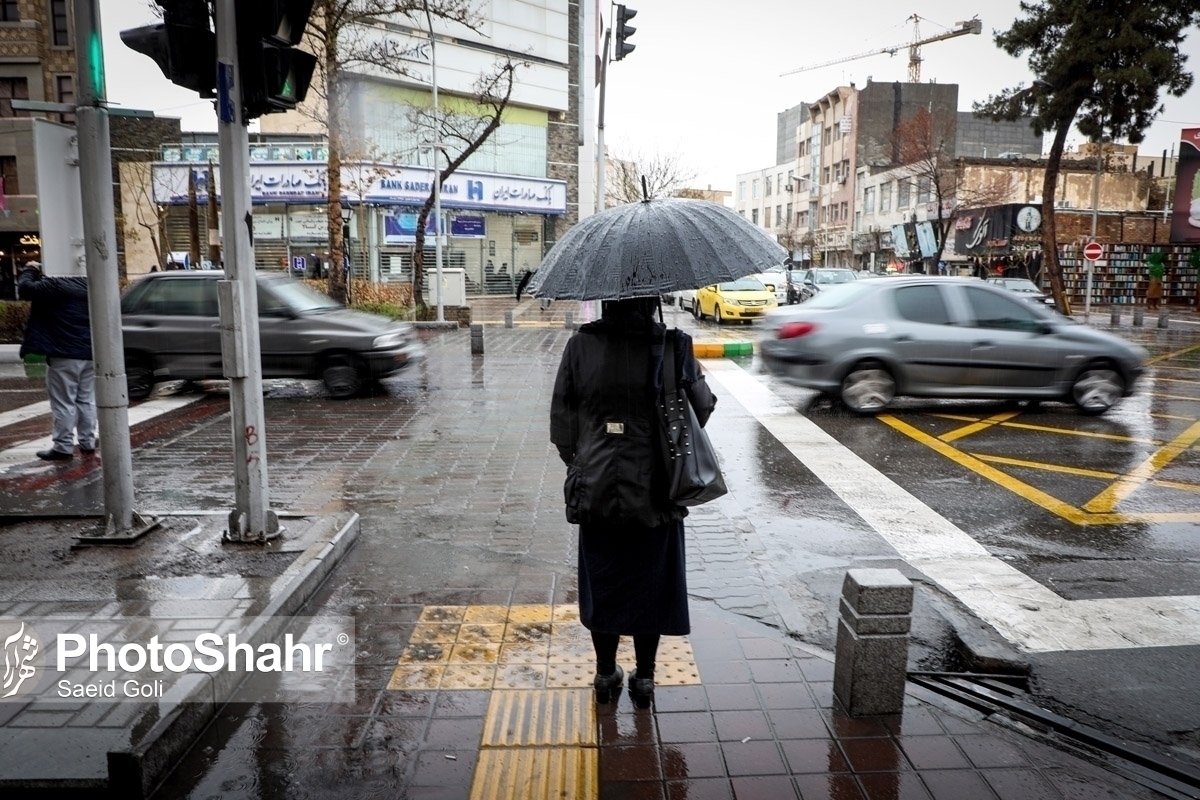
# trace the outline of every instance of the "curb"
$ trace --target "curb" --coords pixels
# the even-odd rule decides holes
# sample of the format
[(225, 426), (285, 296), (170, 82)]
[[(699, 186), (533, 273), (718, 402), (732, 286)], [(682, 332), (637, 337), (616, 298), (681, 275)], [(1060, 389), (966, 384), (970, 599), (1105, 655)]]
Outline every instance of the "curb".
[(699, 359), (710, 358), (727, 358), (750, 357), (754, 352), (754, 344), (749, 342), (704, 343), (700, 342), (693, 342), (693, 350), (695, 357)]
[[(140, 799), (148, 797), (216, 715), (221, 706), (214, 698), (224, 695), (211, 683), (222, 676), (197, 676), (181, 697), (173, 698), (160, 719), (142, 738), (138, 744), (126, 750), (107, 752), (108, 792), (115, 797)], [(287, 621), (315, 592), (357, 540), (360, 532), (360, 517), (355, 511), (331, 537), (324, 533), (299, 555), (287, 571), (292, 574), (287, 586), (269, 602), (247, 626), (248, 635), (245, 641), (255, 648), (276, 637)], [(236, 686), (224, 687), (232, 691)]]

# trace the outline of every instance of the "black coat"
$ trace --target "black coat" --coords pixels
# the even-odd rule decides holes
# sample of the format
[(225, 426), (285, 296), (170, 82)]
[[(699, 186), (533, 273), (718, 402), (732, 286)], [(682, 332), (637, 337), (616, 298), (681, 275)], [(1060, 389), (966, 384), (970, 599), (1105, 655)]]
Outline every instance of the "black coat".
[[(581, 327), (566, 345), (558, 371), (551, 404), (550, 437), (568, 464), (566, 491), (569, 522), (634, 523), (651, 527), (686, 517), (687, 511), (667, 498), (666, 473), (661, 454), (658, 423), (665, 326), (648, 320), (636, 326), (605, 318)], [(717, 403), (694, 360), (691, 336), (679, 330), (675, 338), (678, 385), (687, 391), (702, 426)]]
[(19, 298), (32, 302), (20, 352), (21, 357), (30, 354), (92, 361), (92, 353), (87, 278), (78, 276), (47, 277), (34, 267), (21, 270), (18, 281)]
[[(583, 326), (568, 342), (561, 361), (551, 405), (551, 439), (567, 463), (568, 521), (579, 522), (578, 600), (582, 625), (595, 632), (629, 635), (650, 634), (685, 635), (690, 632), (683, 518), (688, 512), (666, 498), (666, 472), (659, 449), (657, 421), (665, 327), (646, 319), (632, 326), (606, 318)], [(676, 339), (677, 384), (686, 387), (702, 425), (716, 405), (693, 357), (691, 337), (680, 331)]]

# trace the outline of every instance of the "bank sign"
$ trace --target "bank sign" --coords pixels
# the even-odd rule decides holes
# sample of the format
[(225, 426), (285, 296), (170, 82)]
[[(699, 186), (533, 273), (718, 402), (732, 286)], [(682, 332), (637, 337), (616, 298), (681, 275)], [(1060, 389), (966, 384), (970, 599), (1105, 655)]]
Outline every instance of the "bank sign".
[[(471, 210), (561, 215), (566, 213), (566, 182), (558, 180), (457, 171), (441, 187), (441, 203), (444, 208)], [(431, 168), (350, 163), (342, 167), (342, 196), (347, 202), (414, 207), (422, 205), (432, 192), (434, 173)], [(281, 203), (298, 204), (328, 202), (327, 168), (325, 164), (309, 162), (274, 162), (250, 164), (251, 198), (253, 204)], [(152, 165), (153, 200), (159, 204), (186, 204), (188, 200), (188, 170), (194, 173), (198, 200), (201, 204), (207, 200), (207, 166), (163, 162)]]

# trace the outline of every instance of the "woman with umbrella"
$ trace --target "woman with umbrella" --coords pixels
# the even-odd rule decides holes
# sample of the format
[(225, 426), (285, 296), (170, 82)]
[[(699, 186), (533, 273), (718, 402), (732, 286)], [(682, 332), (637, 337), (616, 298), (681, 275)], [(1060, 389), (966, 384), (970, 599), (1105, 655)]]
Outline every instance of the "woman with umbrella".
[(691, 337), (680, 331), (666, 338), (657, 296), (603, 301), (601, 319), (581, 326), (564, 349), (552, 397), (550, 435), (568, 469), (565, 487), (568, 521), (579, 524), (578, 593), (581, 621), (591, 632), (596, 658), (595, 688), (598, 701), (606, 703), (622, 687), (624, 672), (615, 662), (620, 635), (633, 636), (637, 670), (629, 677), (629, 690), (637, 705), (647, 708), (653, 695), (656, 654), (661, 635), (688, 635), (690, 628), (687, 598), (683, 519), (688, 511), (669, 500), (666, 470), (660, 452), (659, 420), (664, 345), (670, 341), (674, 346), (678, 385), (688, 393), (700, 424), (705, 424), (716, 403), (693, 356)]

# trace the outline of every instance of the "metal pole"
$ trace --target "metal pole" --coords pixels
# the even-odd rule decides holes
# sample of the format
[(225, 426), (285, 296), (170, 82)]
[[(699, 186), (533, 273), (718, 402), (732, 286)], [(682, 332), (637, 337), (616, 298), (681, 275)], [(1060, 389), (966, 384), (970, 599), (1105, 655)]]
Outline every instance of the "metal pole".
[[(1090, 240), (1095, 242), (1097, 233), (1099, 194), (1100, 176), (1102, 168), (1102, 157), (1103, 137), (1098, 137), (1096, 142), (1097, 150), (1096, 170), (1094, 175), (1092, 201), (1091, 232)], [(1093, 287), (1093, 278), (1095, 263), (1092, 259), (1087, 259), (1086, 293), (1085, 302), (1085, 321), (1090, 321), (1090, 309)]]
[(596, 162), (597, 176), (596, 180), (597, 190), (596, 208), (598, 212), (605, 210), (606, 178), (606, 158), (604, 138), (605, 127), (604, 123), (607, 67), (609, 59), (609, 53), (611, 30), (611, 25), (606, 29), (601, 60), (601, 67), (597, 135), (597, 149)]
[(436, 51), (436, 39), (427, 0), (423, 2), (429, 28), (430, 41), (432, 99), (434, 120), (433, 151), (435, 235), (435, 261), (436, 283), (435, 294), (437, 310), (437, 322), (445, 321), (442, 290), (443, 274), (441, 199), (441, 184), (438, 154), (441, 146), (440, 113), (438, 91)]
[(110, 135), (103, 75), (104, 65), (101, 50), (90, 45), (101, 42), (100, 0), (75, 0), (74, 9), (79, 61), (79, 104), (76, 115), (89, 306), (95, 373), (95, 395), (100, 435), (106, 534), (126, 532), (145, 523), (134, 511), (131, 449), (129, 433), (127, 384), (122, 341)]
[(269, 501), (256, 282), (253, 248), (248, 138), (238, 71), (237, 37), (234, 0), (216, 0), (217, 49), (218, 123), (220, 153), (221, 205), (224, 233), (223, 262), (226, 278), (218, 283), (223, 366), (229, 380), (234, 454), (235, 506), (229, 515), (228, 538), (235, 541), (260, 541), (279, 535), (278, 517), (269, 508)]

